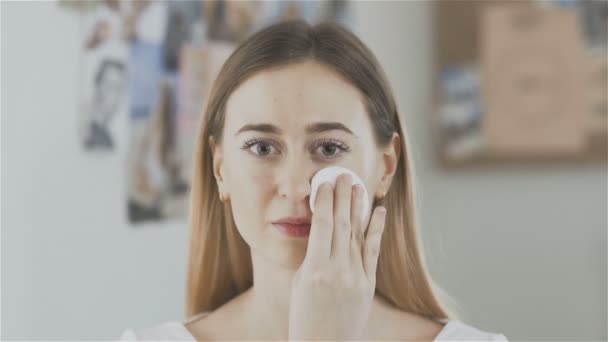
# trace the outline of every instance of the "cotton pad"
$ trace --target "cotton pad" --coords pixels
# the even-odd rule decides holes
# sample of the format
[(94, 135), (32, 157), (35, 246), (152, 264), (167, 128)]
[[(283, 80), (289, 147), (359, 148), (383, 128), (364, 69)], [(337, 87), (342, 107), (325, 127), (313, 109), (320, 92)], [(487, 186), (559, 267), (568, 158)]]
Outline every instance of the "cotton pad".
[(333, 184), (335, 189), (337, 178), (341, 173), (347, 173), (351, 175), (352, 179), (352, 184), (358, 184), (362, 186), (364, 194), (363, 199), (363, 213), (364, 222), (367, 222), (367, 218), (369, 209), (369, 200), (367, 190), (364, 183), (359, 176), (349, 169), (337, 166), (330, 167), (327, 167), (320, 170), (313, 176), (311, 183), (311, 193), (309, 203), (312, 212), (314, 213), (314, 205), (317, 192), (320, 185), (326, 182)]

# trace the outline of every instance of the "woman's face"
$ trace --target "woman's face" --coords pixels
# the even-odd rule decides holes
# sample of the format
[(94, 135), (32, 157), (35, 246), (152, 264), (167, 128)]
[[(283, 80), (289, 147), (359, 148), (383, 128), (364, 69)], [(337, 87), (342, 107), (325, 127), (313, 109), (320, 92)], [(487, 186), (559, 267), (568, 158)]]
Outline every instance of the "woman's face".
[[(365, 183), (371, 204), (375, 193), (381, 184), (389, 184), (395, 168), (390, 166), (388, 178), (384, 174), (387, 170), (382, 151), (375, 145), (372, 126), (359, 91), (324, 65), (311, 61), (260, 72), (246, 80), (231, 94), (226, 105), (226, 117), (222, 143), (214, 148), (214, 172), (221, 190), (229, 196), (234, 220), (241, 235), (255, 253), (289, 268), (297, 268), (303, 260), (307, 245), (307, 238), (290, 238), (277, 229), (272, 223), (284, 217), (313, 217), (309, 206), (310, 184), (313, 175), (320, 169), (331, 166), (345, 167), (357, 173)], [(389, 163), (396, 164), (394, 156)]]

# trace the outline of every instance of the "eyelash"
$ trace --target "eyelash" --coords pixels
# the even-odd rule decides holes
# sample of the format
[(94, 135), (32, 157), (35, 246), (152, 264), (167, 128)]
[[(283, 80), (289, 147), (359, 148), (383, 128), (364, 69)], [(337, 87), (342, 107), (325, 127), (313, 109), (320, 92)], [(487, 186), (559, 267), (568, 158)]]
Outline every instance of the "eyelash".
[[(313, 150), (315, 150), (319, 147), (324, 145), (335, 146), (340, 149), (343, 153), (350, 152), (350, 147), (346, 144), (339, 140), (333, 139), (321, 139), (313, 142)], [(241, 148), (242, 149), (247, 151), (250, 147), (260, 143), (264, 143), (272, 146), (276, 148), (274, 143), (270, 140), (254, 138), (246, 141)], [(266, 160), (266, 156), (261, 155), (253, 153), (255, 156)], [(334, 159), (338, 157), (341, 153), (331, 157), (322, 157), (328, 159)]]

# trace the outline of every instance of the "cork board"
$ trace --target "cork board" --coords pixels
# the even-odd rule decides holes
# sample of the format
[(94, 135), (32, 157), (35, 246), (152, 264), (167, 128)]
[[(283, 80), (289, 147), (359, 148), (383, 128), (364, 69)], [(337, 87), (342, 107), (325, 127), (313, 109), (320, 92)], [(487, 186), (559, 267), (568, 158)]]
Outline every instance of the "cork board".
[[(571, 38), (569, 44), (552, 44), (548, 30), (555, 22), (560, 24), (563, 35), (577, 35), (568, 22), (573, 20), (572, 13), (561, 12), (556, 16), (545, 17), (546, 11), (539, 12), (544, 20), (540, 28), (545, 35), (541, 40), (550, 41), (540, 49), (527, 49), (528, 57), (524, 56), (519, 58), (527, 61), (512, 70), (511, 74), (500, 75), (500, 52), (511, 46), (511, 51), (517, 51), (518, 38), (508, 32), (508, 26), (486, 22), (489, 10), (499, 14), (497, 18), (512, 16), (507, 10), (495, 9), (505, 7), (505, 1), (473, 1), (457, 0), (433, 2), (433, 24), (435, 48), (435, 76), (433, 81), (435, 104), (434, 130), (436, 137), (436, 151), (440, 162), (447, 167), (487, 164), (514, 165), (525, 163), (605, 161), (607, 152), (606, 146), (607, 140), (602, 127), (608, 125), (602, 115), (595, 114), (591, 119), (591, 111), (605, 108), (605, 103), (599, 94), (603, 91), (601, 71), (606, 70), (601, 57), (582, 54), (582, 39)], [(484, 106), (478, 128), (484, 147), (464, 157), (454, 158), (446, 153), (450, 144), (450, 138), (439, 122), (438, 111), (447, 102), (442, 78), (445, 69), (457, 65), (477, 65), (480, 79), (480, 99)], [(516, 124), (517, 120), (531, 114), (524, 111), (533, 107), (536, 113), (529, 117), (540, 127), (544, 124), (545, 134), (540, 138), (530, 129), (524, 134), (526, 125)], [(515, 93), (506, 85), (520, 84), (525, 81), (532, 82), (540, 96), (525, 96), (525, 92)], [(544, 54), (560, 54), (565, 55), (566, 63), (561, 66), (540, 63)], [(559, 75), (565, 80), (557, 80), (554, 75), (554, 69), (570, 68), (577, 62), (580, 69), (590, 71)], [(522, 11), (526, 6), (532, 10), (539, 9), (533, 1), (518, 1), (514, 2)], [(519, 112), (512, 113), (517, 106), (506, 106), (509, 96), (520, 101)], [(560, 121), (547, 115), (560, 109), (568, 114), (562, 114)], [(552, 99), (560, 99), (567, 104), (568, 109), (556, 107)], [(538, 35), (527, 41), (529, 47), (540, 39)], [(486, 86), (487, 82), (494, 85), (488, 96)], [(524, 73), (525, 68), (533, 68), (534, 73)], [(510, 139), (515, 133), (520, 139)], [(499, 70), (491, 74), (488, 69)], [(501, 110), (512, 115), (500, 114)], [(551, 85), (556, 79), (559, 85)], [(557, 96), (566, 92), (569, 96)], [(520, 103), (527, 101), (527, 107)], [(483, 60), (490, 62), (485, 66)], [(595, 103), (591, 105), (591, 97)]]

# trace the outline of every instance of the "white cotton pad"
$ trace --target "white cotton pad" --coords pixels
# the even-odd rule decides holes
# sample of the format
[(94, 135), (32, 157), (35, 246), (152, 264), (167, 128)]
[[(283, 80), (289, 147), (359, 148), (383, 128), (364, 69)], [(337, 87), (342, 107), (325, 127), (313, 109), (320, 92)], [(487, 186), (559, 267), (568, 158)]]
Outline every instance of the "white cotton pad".
[(309, 203), (312, 212), (314, 212), (314, 205), (317, 192), (320, 185), (326, 182), (329, 182), (333, 184), (335, 189), (337, 178), (341, 173), (347, 173), (351, 175), (353, 184), (360, 184), (364, 191), (363, 204), (364, 222), (367, 222), (369, 207), (369, 200), (367, 190), (364, 183), (359, 176), (349, 169), (343, 167), (334, 166), (320, 169), (313, 177), (311, 183), (311, 193)]

